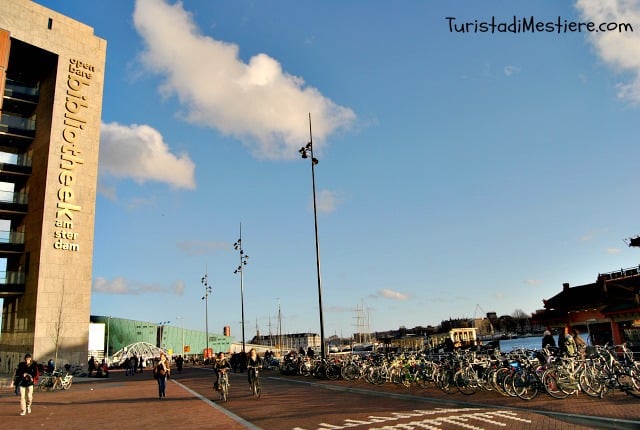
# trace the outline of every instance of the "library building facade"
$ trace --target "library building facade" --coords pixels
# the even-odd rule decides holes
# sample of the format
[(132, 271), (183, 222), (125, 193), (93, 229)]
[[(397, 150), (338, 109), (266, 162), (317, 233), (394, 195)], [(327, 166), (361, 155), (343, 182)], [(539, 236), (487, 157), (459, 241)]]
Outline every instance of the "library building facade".
[(106, 50), (106, 41), (94, 35), (93, 28), (28, 0), (0, 0), (0, 297), (3, 303), (0, 339), (0, 356), (3, 365), (14, 367), (28, 352), (40, 363), (56, 356), (59, 363), (86, 363), (89, 333), (95, 210), (101, 116)]

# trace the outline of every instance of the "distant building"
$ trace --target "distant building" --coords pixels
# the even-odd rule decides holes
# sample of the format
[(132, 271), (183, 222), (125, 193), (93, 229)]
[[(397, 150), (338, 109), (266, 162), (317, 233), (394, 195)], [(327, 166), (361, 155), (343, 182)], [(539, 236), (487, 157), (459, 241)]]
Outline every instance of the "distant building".
[(268, 346), (274, 350), (279, 351), (286, 351), (293, 350), (297, 351), (301, 348), (306, 350), (310, 347), (315, 349), (321, 347), (321, 343), (320, 336), (315, 333), (292, 333), (294, 334), (271, 335), (258, 335), (253, 338), (250, 343), (258, 345)]
[(564, 283), (561, 291), (553, 297), (543, 300), (544, 309), (536, 311), (532, 316), (533, 324), (537, 326), (560, 328), (566, 325), (580, 327), (583, 333), (587, 332), (593, 342), (603, 344), (607, 342), (617, 344), (627, 341), (631, 342), (636, 349), (640, 343), (640, 266), (629, 268), (597, 275), (596, 282), (588, 284), (571, 287), (569, 283)]

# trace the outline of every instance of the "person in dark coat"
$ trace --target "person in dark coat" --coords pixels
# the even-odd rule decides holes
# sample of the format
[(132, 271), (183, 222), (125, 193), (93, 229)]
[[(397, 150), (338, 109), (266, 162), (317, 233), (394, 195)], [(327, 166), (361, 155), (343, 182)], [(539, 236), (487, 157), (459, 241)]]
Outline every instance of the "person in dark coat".
[(11, 389), (15, 386), (19, 386), (21, 411), (20, 415), (30, 414), (33, 397), (33, 392), (34, 384), (37, 383), (39, 374), (38, 370), (37, 363), (32, 360), (32, 356), (30, 354), (26, 354), (23, 362), (20, 363), (15, 373), (14, 378), (11, 383)]
[(544, 348), (551, 347), (556, 348), (556, 343), (554, 338), (552, 334), (551, 333), (550, 328), (547, 328), (543, 334), (542, 344), (542, 348)]

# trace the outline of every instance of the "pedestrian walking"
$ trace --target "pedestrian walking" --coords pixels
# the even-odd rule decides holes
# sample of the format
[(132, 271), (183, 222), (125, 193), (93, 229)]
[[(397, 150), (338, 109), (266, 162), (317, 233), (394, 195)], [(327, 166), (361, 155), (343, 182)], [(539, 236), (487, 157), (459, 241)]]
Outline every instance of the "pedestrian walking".
[(11, 383), (11, 388), (19, 387), (21, 412), (20, 415), (24, 416), (31, 413), (31, 408), (33, 397), (33, 388), (38, 379), (39, 374), (37, 364), (32, 360), (32, 356), (27, 353), (24, 358), (24, 361), (19, 364), (15, 374), (15, 376)]
[(154, 368), (154, 377), (158, 381), (159, 399), (162, 399), (166, 397), (166, 382), (170, 375), (170, 366), (167, 357), (164, 352), (160, 352), (160, 360)]
[(129, 376), (131, 369), (131, 358), (127, 356), (124, 361), (123, 366), (125, 369), (125, 376)]
[(137, 354), (134, 353), (130, 363), (131, 368), (130, 369), (130, 374), (132, 375), (136, 373), (138, 365), (138, 359)]

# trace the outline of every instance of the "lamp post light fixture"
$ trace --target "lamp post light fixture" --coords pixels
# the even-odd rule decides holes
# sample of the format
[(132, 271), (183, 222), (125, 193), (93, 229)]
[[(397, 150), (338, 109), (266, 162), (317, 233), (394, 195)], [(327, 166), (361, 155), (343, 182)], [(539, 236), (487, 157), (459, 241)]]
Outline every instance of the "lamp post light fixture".
[(241, 313), (242, 335), (242, 351), (244, 355), (246, 353), (245, 348), (245, 327), (244, 304), (244, 298), (243, 275), (243, 268), (247, 263), (249, 256), (244, 253), (242, 246), (242, 235), (241, 222), (240, 224), (240, 231), (239, 238), (234, 244), (234, 249), (239, 252), (239, 264), (238, 268), (234, 272), (234, 274), (240, 274), (240, 281), (241, 303)]
[(201, 299), (205, 301), (205, 331), (206, 339), (205, 360), (208, 358), (209, 350), (209, 344), (208, 321), (208, 297), (212, 292), (212, 287), (208, 285), (208, 275), (206, 272), (205, 275), (201, 278), (201, 282), (204, 287), (204, 295)]
[(311, 123), (311, 115), (309, 112), (309, 123), (310, 139), (308, 143), (299, 150), (302, 159), (310, 158), (311, 162), (312, 183), (313, 197), (314, 224), (315, 228), (315, 238), (316, 256), (317, 278), (318, 297), (319, 309), (320, 329), (321, 345), (321, 357), (322, 359), (326, 358), (323, 315), (322, 294), (322, 290), (320, 264), (320, 259), (318, 233), (317, 208), (315, 178), (315, 166), (319, 163), (318, 159), (313, 156), (313, 147)]

